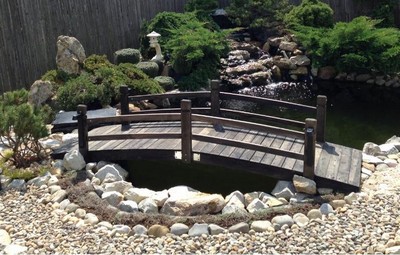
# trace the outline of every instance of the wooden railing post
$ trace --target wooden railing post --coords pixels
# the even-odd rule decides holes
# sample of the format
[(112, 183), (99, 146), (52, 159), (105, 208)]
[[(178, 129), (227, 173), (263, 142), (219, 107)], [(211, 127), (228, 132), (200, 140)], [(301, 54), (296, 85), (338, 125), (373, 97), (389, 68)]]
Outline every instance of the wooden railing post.
[(211, 83), (211, 112), (212, 116), (220, 116), (220, 99), (219, 95), (220, 91), (220, 81), (218, 80), (212, 80)]
[(316, 140), (316, 136), (317, 120), (309, 118), (308, 117), (305, 121), (305, 138), (304, 143), (305, 141), (304, 148), (304, 161), (303, 176), (310, 179), (314, 179), (315, 165), (315, 156)]
[(191, 112), (191, 101), (186, 99), (185, 99), (181, 101), (181, 131), (182, 135), (181, 142), (181, 146), (182, 158), (183, 162), (187, 163), (191, 163), (192, 161), (192, 133)]
[(88, 149), (88, 134), (87, 113), (87, 106), (85, 105), (78, 105), (77, 110), (77, 116), (76, 116), (78, 127), (78, 137), (79, 151), (85, 159), (86, 157), (87, 159)]
[(318, 142), (325, 142), (325, 138), (326, 120), (327, 100), (327, 97), (325, 96), (319, 95), (317, 98), (317, 138), (316, 138)]
[(120, 88), (120, 107), (120, 111), (121, 115), (129, 114), (129, 103), (128, 99), (129, 93), (129, 89), (127, 85), (121, 85)]

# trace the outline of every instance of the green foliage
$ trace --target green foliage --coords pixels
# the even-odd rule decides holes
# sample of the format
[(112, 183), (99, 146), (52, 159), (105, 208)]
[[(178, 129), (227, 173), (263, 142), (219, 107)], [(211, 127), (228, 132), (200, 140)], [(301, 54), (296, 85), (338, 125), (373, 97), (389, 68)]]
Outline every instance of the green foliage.
[(208, 15), (214, 10), (218, 8), (218, 1), (216, 0), (188, 0), (185, 6), (185, 11), (188, 12), (198, 11), (206, 13)]
[(158, 76), (153, 79), (158, 82), (161, 87), (165, 89), (164, 90), (168, 91), (173, 89), (175, 85), (175, 81), (172, 77), (166, 76)]
[(362, 16), (354, 19), (350, 23), (339, 22), (331, 29), (319, 28), (321, 29), (303, 26), (297, 26), (294, 32), (304, 46), (306, 46), (315, 66), (319, 67), (330, 65), (336, 66), (338, 70), (349, 72), (353, 71), (360, 72), (378, 71), (386, 74), (400, 71), (400, 33), (399, 29), (393, 28), (375, 28), (379, 21), (371, 19), (367, 17)]
[(8, 92), (4, 94), (3, 100), (0, 101), (0, 143), (12, 150), (12, 155), (10, 159), (16, 167), (24, 167), (29, 166), (31, 162), (42, 159), (45, 157), (43, 148), (39, 142), (39, 139), (47, 135), (48, 133), (45, 123), (46, 113), (42, 108), (32, 106), (22, 99), (26, 98), (27, 91), (18, 91)]
[(102, 67), (108, 67), (112, 68), (113, 66), (113, 64), (109, 62), (106, 55), (92, 55), (85, 59), (84, 64), (84, 68), (87, 72), (92, 73), (93, 73), (98, 69)]
[(298, 25), (308, 26), (315, 27), (329, 27), (327, 28), (333, 27), (334, 23), (333, 16), (334, 13), (332, 9), (329, 5), (318, 0), (303, 0), (301, 4), (295, 7), (285, 16), (284, 20), (287, 25), (291, 27)]
[(161, 36), (159, 39), (159, 42), (164, 52), (170, 51), (165, 46), (166, 42), (168, 42), (172, 37), (171, 30), (175, 30), (179, 28), (182, 24), (185, 24), (193, 20), (197, 19), (195, 13), (190, 12), (188, 13), (162, 12), (156, 15), (150, 22), (144, 23), (141, 30), (140, 39), (140, 49), (143, 57), (149, 59), (151, 54), (155, 55), (149, 45), (149, 39), (146, 35), (154, 31), (158, 32)]
[(70, 79), (76, 77), (76, 75), (71, 75), (61, 70), (57, 69), (58, 70), (50, 70), (44, 74), (41, 78), (41, 80), (45, 81), (49, 81), (55, 85), (57, 86), (58, 85), (63, 84), (69, 80)]
[[(208, 85), (207, 78), (214, 78), (218, 70), (220, 58), (228, 53), (228, 46), (225, 38), (226, 34), (222, 32), (212, 31), (204, 27), (205, 24), (197, 20), (194, 20), (186, 24), (183, 24), (178, 30), (171, 31), (173, 35), (172, 39), (168, 41), (166, 45), (170, 49), (171, 55), (171, 62), (174, 69), (177, 73), (188, 77), (185, 78), (178, 82), (178, 86), (182, 89), (196, 89)], [(203, 81), (203, 77), (207, 77)], [(197, 78), (193, 79), (195, 75)], [(195, 83), (191, 81), (197, 81)]]
[(103, 98), (101, 92), (102, 92), (93, 82), (88, 74), (83, 74), (75, 79), (69, 81), (64, 85), (59, 88), (57, 92), (57, 96), (58, 102), (62, 109), (69, 111), (75, 111), (78, 104), (86, 104), (90, 109), (90, 105), (93, 105), (99, 102), (99, 94), (101, 98)]
[(387, 27), (395, 27), (394, 13), (393, 11), (395, 7), (398, 3), (398, 1), (394, 0), (381, 0), (380, 2), (379, 0), (379, 5), (372, 11), (371, 16), (374, 19), (382, 20), (381, 21), (377, 26), (382, 28)]
[(139, 69), (134, 65), (129, 63), (121, 64), (116, 69), (120, 71), (127, 77), (126, 84), (132, 90), (134, 94), (154, 94), (163, 93), (164, 89), (154, 80), (148, 77), (143, 71)]
[(125, 63), (129, 63), (136, 64), (140, 62), (141, 56), (140, 52), (138, 49), (126, 48), (127, 49), (122, 49), (115, 52), (114, 55), (114, 60), (115, 64)]
[(270, 27), (273, 22), (282, 22), (285, 14), (288, 13), (291, 8), (288, 0), (231, 0), (230, 4), (226, 10), (230, 18), (239, 26), (255, 28), (261, 28)]
[(153, 78), (157, 76), (159, 71), (159, 66), (156, 62), (150, 61), (143, 61), (145, 62), (140, 62), (137, 64), (136, 65), (137, 68), (141, 70), (150, 77)]

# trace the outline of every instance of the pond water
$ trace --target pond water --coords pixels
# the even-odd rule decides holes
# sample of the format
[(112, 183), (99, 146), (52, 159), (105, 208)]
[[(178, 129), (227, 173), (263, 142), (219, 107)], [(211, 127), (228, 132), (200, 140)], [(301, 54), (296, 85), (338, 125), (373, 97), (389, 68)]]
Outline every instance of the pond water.
[[(245, 90), (239, 92), (311, 105), (315, 105), (317, 95), (326, 95), (328, 99), (326, 140), (331, 142), (361, 149), (366, 142), (383, 143), (393, 135), (400, 135), (400, 90), (393, 90), (385, 88), (378, 88), (363, 84), (359, 85), (338, 83), (323, 83), (315, 85), (280, 83)], [(129, 161), (122, 164), (132, 171), (131, 180), (135, 186), (158, 190), (166, 189), (178, 185), (187, 185), (204, 192), (219, 193), (226, 195), (236, 190), (244, 192), (261, 191), (270, 192), (275, 185), (277, 180), (261, 175), (241, 171), (230, 168), (215, 167), (196, 163), (188, 165), (177, 161)], [(271, 114), (303, 120), (308, 116), (297, 112), (291, 112), (280, 109), (271, 109), (252, 104), (248, 104), (240, 102), (228, 102), (230, 107), (245, 110)]]

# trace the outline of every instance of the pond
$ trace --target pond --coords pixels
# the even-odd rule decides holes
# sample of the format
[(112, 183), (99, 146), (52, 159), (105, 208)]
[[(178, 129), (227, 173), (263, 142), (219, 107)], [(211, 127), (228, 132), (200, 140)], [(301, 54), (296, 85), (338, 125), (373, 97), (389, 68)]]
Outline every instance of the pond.
[[(328, 96), (327, 121), (327, 132), (326, 137), (327, 141), (361, 149), (366, 142), (383, 143), (393, 135), (400, 135), (400, 91), (383, 88), (378, 88), (363, 84), (323, 83), (316, 85), (279, 83), (251, 89), (256, 95), (311, 105), (315, 105), (317, 95), (324, 95)], [(204, 165), (196, 163), (188, 165), (184, 164), (179, 161), (130, 161), (123, 163), (126, 168), (132, 171), (132, 183), (138, 187), (144, 187), (155, 190), (167, 189), (177, 185), (187, 185), (204, 192), (219, 193), (226, 195), (236, 190), (243, 192), (261, 191), (270, 192), (275, 185), (277, 180), (261, 175), (240, 171), (235, 169)], [(237, 102), (230, 102), (232, 107), (251, 111), (271, 114), (303, 120), (306, 116), (297, 112), (293, 112), (264, 108), (254, 104), (241, 104)], [(241, 91), (239, 93), (250, 93), (248, 88), (247, 92)]]

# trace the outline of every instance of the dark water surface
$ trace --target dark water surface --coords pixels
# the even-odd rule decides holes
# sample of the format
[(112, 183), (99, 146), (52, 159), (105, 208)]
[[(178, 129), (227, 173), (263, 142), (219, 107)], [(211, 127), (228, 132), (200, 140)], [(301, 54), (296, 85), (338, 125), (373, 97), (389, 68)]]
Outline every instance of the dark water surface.
[[(400, 136), (400, 90), (372, 87), (366, 84), (359, 85), (338, 83), (325, 83), (317, 85), (287, 84), (282, 83), (252, 89), (255, 95), (284, 100), (311, 105), (316, 105), (316, 95), (324, 95), (328, 96), (327, 120), (326, 141), (361, 149), (366, 142), (383, 143), (389, 138), (394, 135)], [(228, 194), (236, 190), (243, 192), (261, 191), (270, 192), (275, 185), (276, 180), (264, 176), (237, 170), (229, 166), (225, 168), (205, 165), (196, 163), (188, 165), (184, 164), (179, 161), (132, 161), (124, 163), (126, 168), (131, 170), (131, 180), (135, 186), (158, 190), (166, 189), (178, 185), (186, 185), (204, 192)], [(292, 112), (281, 109), (272, 109), (253, 104), (232, 101), (226, 103), (233, 108), (281, 116), (300, 120), (304, 120), (308, 116), (298, 112)], [(244, 93), (250, 93), (248, 88)]]

